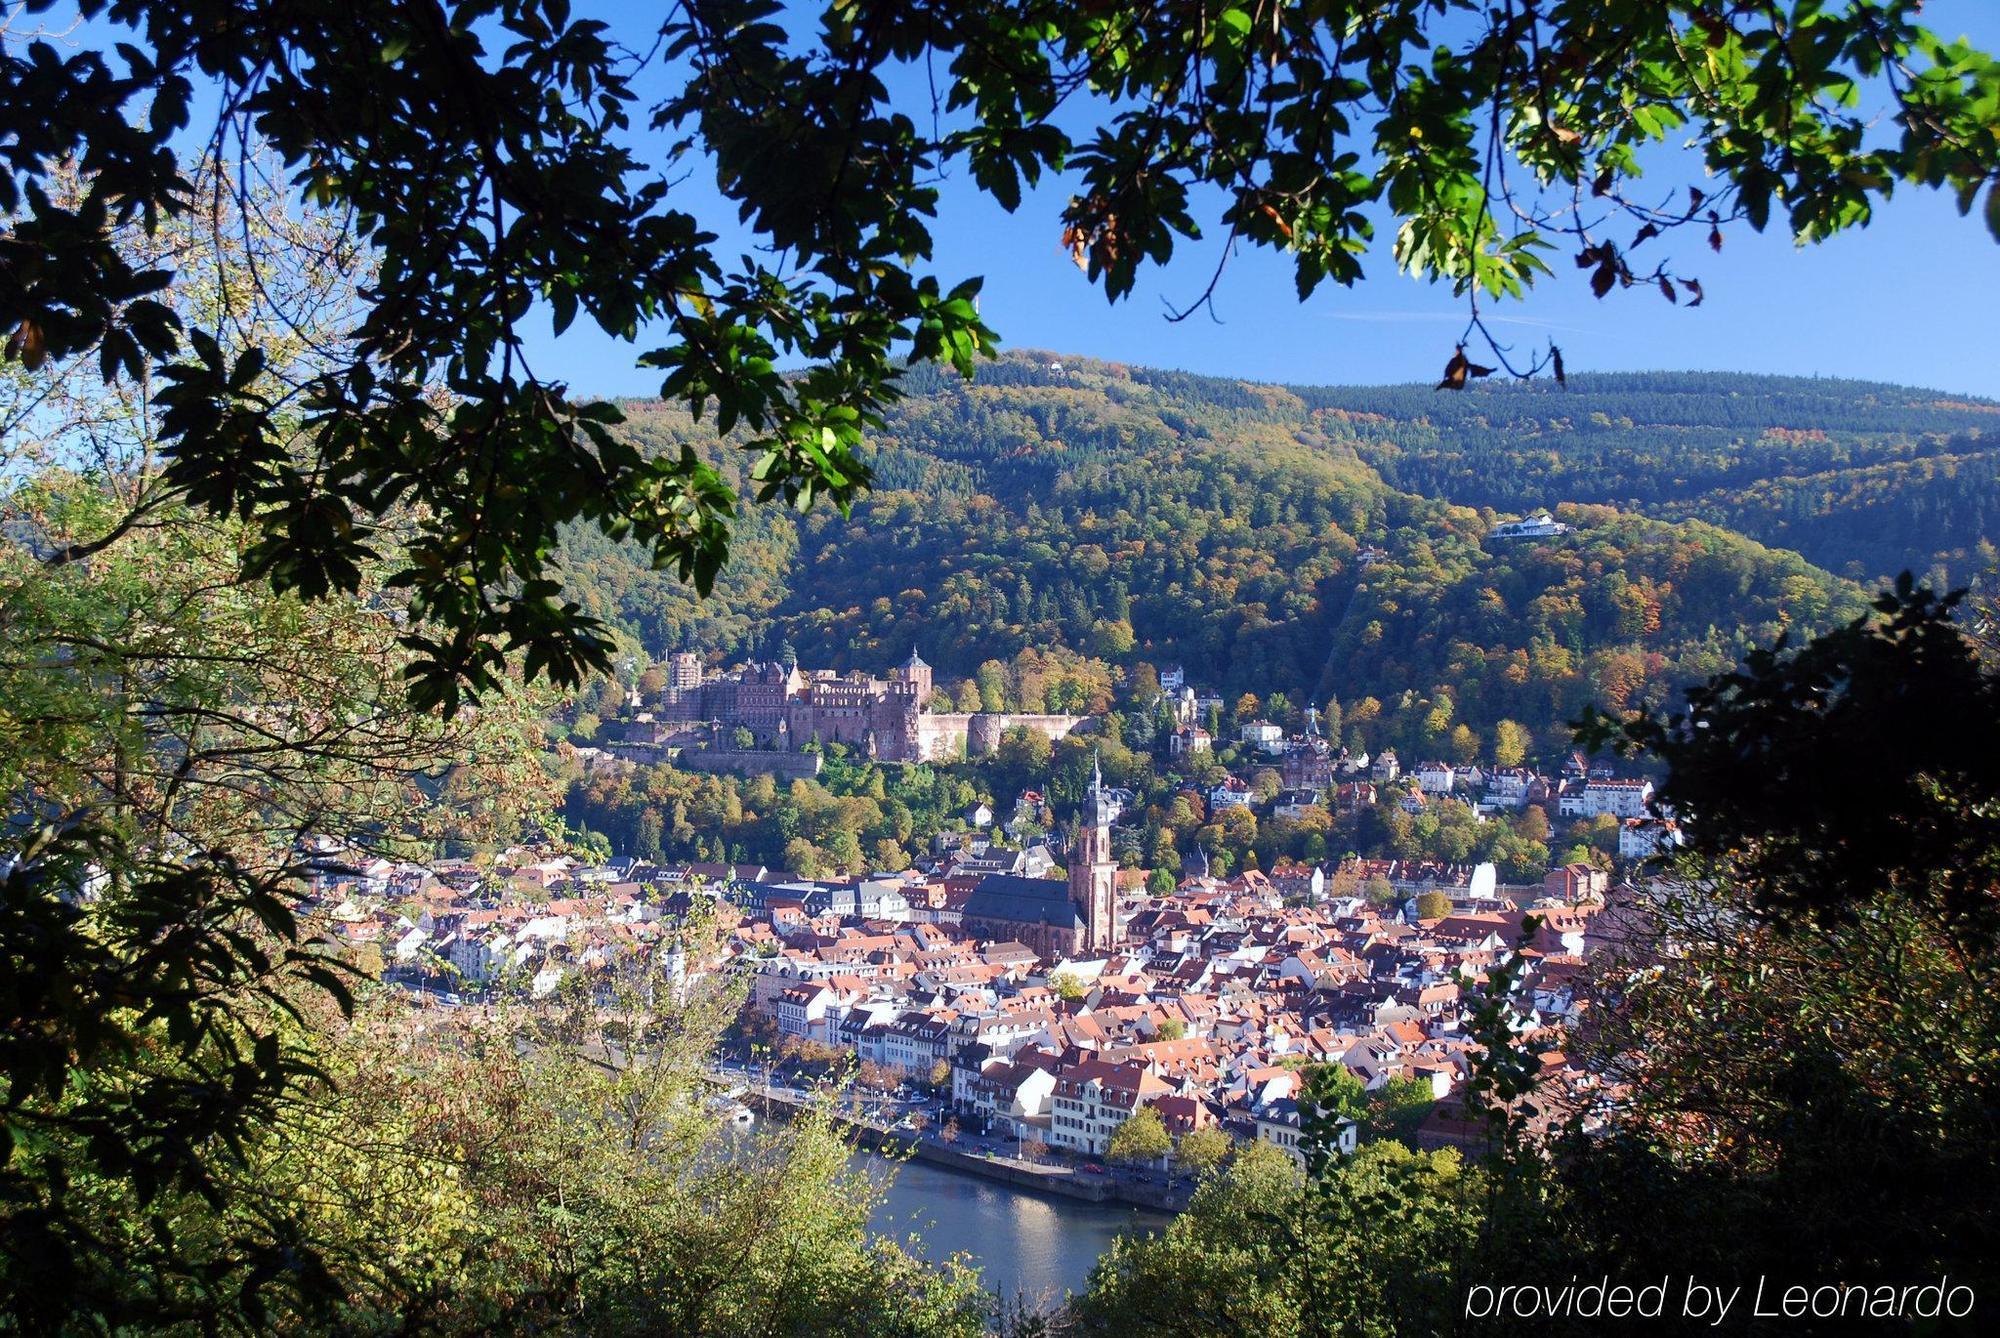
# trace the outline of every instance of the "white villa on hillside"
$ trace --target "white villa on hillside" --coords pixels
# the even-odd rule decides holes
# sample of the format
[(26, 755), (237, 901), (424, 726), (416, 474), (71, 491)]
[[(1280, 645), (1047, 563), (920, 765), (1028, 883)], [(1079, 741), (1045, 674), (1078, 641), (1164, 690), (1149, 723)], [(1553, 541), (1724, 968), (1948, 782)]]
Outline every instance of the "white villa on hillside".
[(1555, 537), (1569, 532), (1571, 526), (1555, 520), (1548, 512), (1544, 511), (1531, 517), (1501, 523), (1489, 532), (1488, 538), (1496, 540), (1529, 539)]

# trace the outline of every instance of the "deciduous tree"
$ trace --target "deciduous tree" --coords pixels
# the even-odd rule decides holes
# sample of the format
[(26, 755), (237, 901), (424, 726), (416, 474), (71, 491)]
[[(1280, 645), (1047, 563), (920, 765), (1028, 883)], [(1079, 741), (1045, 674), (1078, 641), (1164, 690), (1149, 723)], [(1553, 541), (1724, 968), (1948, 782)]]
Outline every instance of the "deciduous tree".
[(1137, 1164), (1157, 1162), (1171, 1154), (1174, 1145), (1160, 1114), (1149, 1106), (1142, 1105), (1114, 1129), (1107, 1143), (1106, 1156), (1114, 1162)]

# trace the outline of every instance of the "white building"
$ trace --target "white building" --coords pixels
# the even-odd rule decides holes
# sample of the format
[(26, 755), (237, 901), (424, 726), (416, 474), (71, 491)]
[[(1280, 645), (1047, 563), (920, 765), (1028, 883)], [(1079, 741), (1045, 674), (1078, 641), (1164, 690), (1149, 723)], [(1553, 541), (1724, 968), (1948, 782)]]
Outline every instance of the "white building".
[(1420, 765), (1417, 772), (1418, 785), (1425, 793), (1440, 794), (1450, 793), (1456, 785), (1457, 771), (1451, 764), (1440, 761), (1430, 761)]
[(1208, 800), (1211, 816), (1230, 807), (1254, 808), (1254, 796), (1249, 786), (1239, 778), (1230, 777), (1209, 791)]
[(836, 997), (833, 990), (824, 984), (815, 982), (788, 987), (776, 999), (772, 1010), (781, 1035), (804, 1038), (823, 1034), (826, 1015)]
[(1654, 791), (1650, 780), (1594, 779), (1588, 779), (1580, 790), (1567, 790), (1559, 797), (1558, 807), (1560, 815), (1593, 817), (1607, 815), (1623, 819), (1647, 816)]
[(1499, 524), (1488, 535), (1489, 539), (1502, 540), (1530, 539), (1556, 537), (1569, 532), (1571, 526), (1555, 520), (1548, 512), (1544, 511), (1531, 517)]
[(1321, 791), (1309, 788), (1298, 788), (1281, 791), (1276, 797), (1273, 811), (1275, 816), (1283, 818), (1299, 819), (1323, 807)]
[[(1257, 1140), (1279, 1148), (1285, 1152), (1303, 1169), (1305, 1165), (1305, 1157), (1300, 1145), (1302, 1136), (1300, 1116), (1295, 1102), (1289, 1098), (1258, 1107), (1253, 1112)], [(1352, 1155), (1358, 1146), (1358, 1130), (1354, 1121), (1343, 1119), (1338, 1122), (1334, 1145), (1341, 1156)]]
[(1525, 807), (1530, 786), (1535, 779), (1534, 773), (1523, 767), (1494, 769), (1486, 778), (1486, 802), (1493, 807), (1514, 810)]
[(1271, 721), (1256, 720), (1242, 724), (1239, 729), (1239, 740), (1270, 754), (1282, 753), (1284, 748), (1284, 729)]
[(1680, 834), (1675, 824), (1654, 818), (1628, 818), (1621, 825), (1619, 836), (1619, 857), (1625, 860), (1641, 860), (1665, 853), (1681, 843)]
[(1057, 1085), (1052, 1056), (1039, 1063), (1031, 1061), (989, 1060), (975, 1071), (963, 1065), (954, 1067), (954, 1104), (963, 1111), (984, 1116), (989, 1123), (1008, 1129), (1017, 1137), (1041, 1136), (1049, 1130), (1052, 1099)]
[(1170, 1086), (1139, 1063), (1114, 1064), (1086, 1057), (1058, 1074), (1050, 1111), (1049, 1141), (1054, 1145), (1088, 1156), (1103, 1156), (1114, 1131), (1150, 1098), (1172, 1094)]

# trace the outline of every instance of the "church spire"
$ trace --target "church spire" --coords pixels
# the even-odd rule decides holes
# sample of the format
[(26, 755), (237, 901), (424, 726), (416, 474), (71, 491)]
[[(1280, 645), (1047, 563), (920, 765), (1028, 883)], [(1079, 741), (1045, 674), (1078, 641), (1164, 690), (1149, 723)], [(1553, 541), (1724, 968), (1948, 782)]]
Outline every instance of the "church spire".
[(1116, 936), (1115, 889), (1118, 865), (1111, 849), (1110, 827), (1114, 814), (1111, 796), (1104, 790), (1100, 756), (1094, 756), (1092, 778), (1077, 820), (1076, 835), (1068, 861), (1071, 899), (1079, 914), (1083, 931), (1079, 947), (1081, 951), (1098, 952), (1109, 950)]

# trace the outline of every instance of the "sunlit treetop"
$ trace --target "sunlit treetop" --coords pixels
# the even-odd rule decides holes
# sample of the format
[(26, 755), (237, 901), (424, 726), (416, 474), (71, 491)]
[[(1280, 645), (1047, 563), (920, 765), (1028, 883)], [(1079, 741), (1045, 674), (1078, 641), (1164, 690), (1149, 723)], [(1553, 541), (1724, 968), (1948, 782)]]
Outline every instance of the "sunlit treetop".
[[(608, 633), (559, 594), (557, 526), (579, 519), (632, 538), (705, 591), (726, 558), (737, 498), (697, 453), (648, 459), (619, 440), (612, 406), (577, 402), (532, 367), (523, 332), (539, 303), (562, 329), (581, 317), (633, 344), (668, 399), (689, 404), (756, 457), (757, 499), (848, 507), (870, 480), (856, 450), (895, 391), (900, 359), (947, 361), (967, 375), (996, 342), (977, 312), (978, 279), (929, 273), (939, 174), (957, 163), (1009, 210), (1054, 173), (1072, 192), (1051, 230), (1113, 301), (1203, 227), (1293, 256), (1300, 295), (1359, 280), (1369, 240), (1392, 230), (1397, 264), (1464, 297), (1469, 323), (1440, 384), (1453, 389), (1491, 371), (1563, 373), (1553, 347), (1522, 364), (1486, 336), (1480, 308), (1573, 265), (1600, 297), (1631, 286), (1698, 305), (1700, 277), (1655, 260), (1657, 238), (1685, 229), (1718, 248), (1731, 228), (1782, 226), (1811, 241), (1861, 223), (1899, 184), (1945, 189), (2000, 236), (2000, 63), (1922, 29), (1917, 0), (1321, 0), (1317, 3), (910, 0), (833, 4), (812, 21), (767, 0), (687, 0), (610, 24), (574, 16), (567, 0), (80, 0), (83, 13), (127, 40), (88, 50), (23, 30), (55, 0), (29, 0), (0, 49), (0, 208), (0, 333), (24, 365), (90, 355), (108, 379), (156, 375), (167, 488), (256, 524), (249, 569), (307, 595), (358, 589), (363, 564), (386, 561), (411, 595), (415, 698), (447, 708), (492, 685), (510, 661), (566, 684), (609, 662)], [(179, 151), (193, 138), (223, 162), (274, 154), (304, 204), (340, 216), (375, 273), (339, 359), (283, 376), (255, 348), (185, 324), (159, 296), (177, 276), (135, 266), (110, 235), (193, 208)], [(692, 175), (712, 177), (761, 246), (724, 248), (679, 197)], [(67, 159), (90, 185), (59, 200), (42, 187)], [(647, 106), (638, 80), (671, 90)]]

